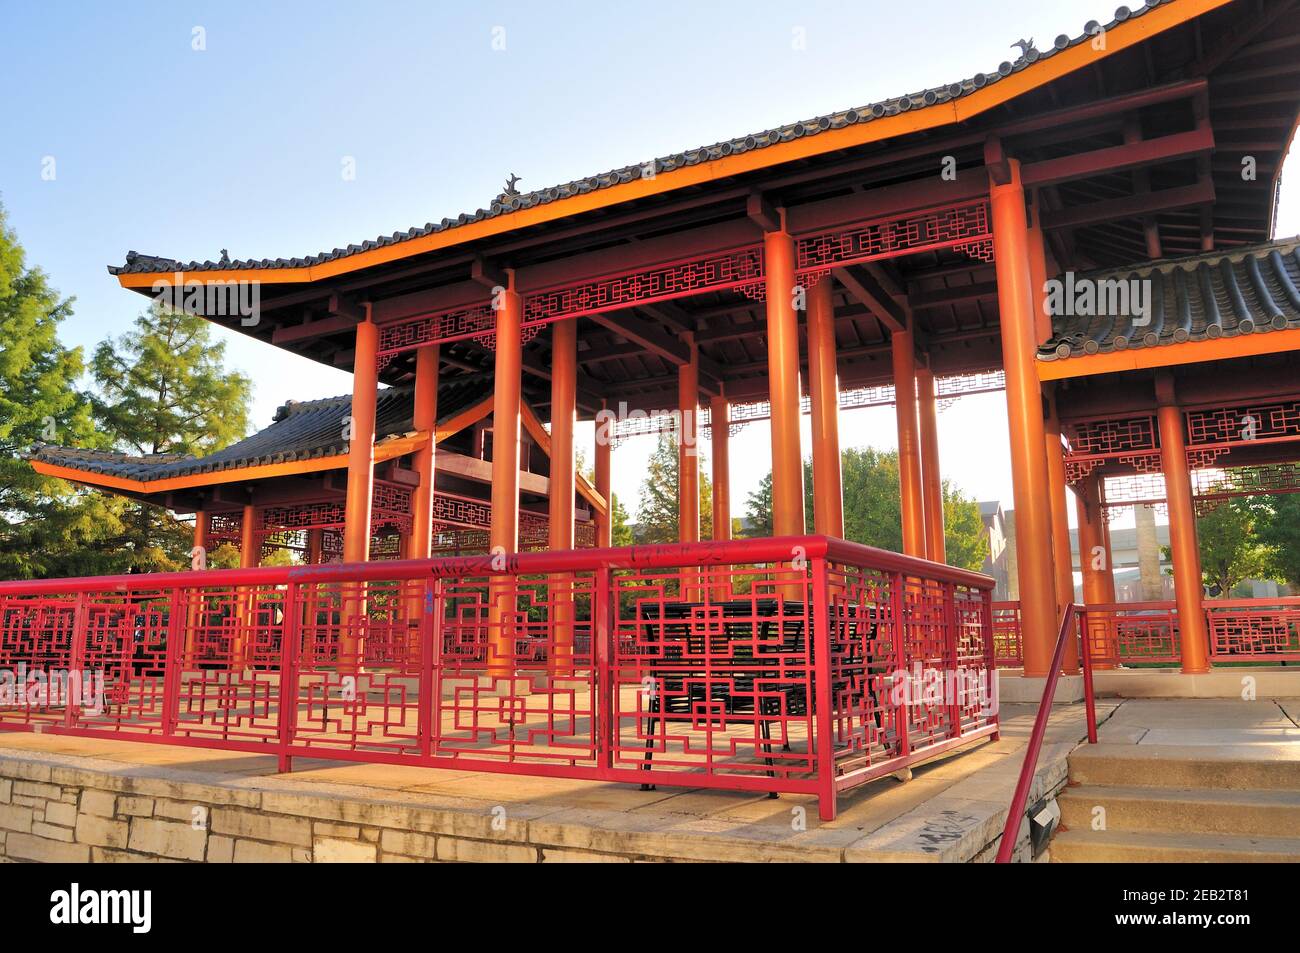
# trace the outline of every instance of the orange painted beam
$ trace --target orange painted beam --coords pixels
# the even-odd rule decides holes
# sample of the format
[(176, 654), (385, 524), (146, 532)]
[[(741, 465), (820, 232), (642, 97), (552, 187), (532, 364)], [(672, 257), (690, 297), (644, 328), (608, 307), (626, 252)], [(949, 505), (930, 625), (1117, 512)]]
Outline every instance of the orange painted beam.
[(435, 442), (440, 443), (451, 436), (484, 419), (491, 414), (493, 406), (493, 397), (487, 397), (483, 401), (464, 410), (451, 418), (444, 424), (437, 427), (435, 431)]
[(1048, 381), (1141, 369), (1146, 369), (1224, 360), (1235, 358), (1300, 350), (1300, 329), (1278, 330), (1234, 337), (1182, 343), (1037, 362), (1039, 380)]
[[(551, 435), (547, 431), (540, 419), (527, 402), (521, 401), (521, 420), (524, 428), (534, 442), (549, 458), (552, 453)], [(575, 475), (575, 484), (577, 491), (591, 506), (594, 512), (601, 514), (607, 511), (607, 500), (582, 473), (578, 472)]]
[[(450, 248), (580, 214), (825, 154), (964, 122), (1065, 75), (1087, 67), (1212, 10), (1225, 6), (1230, 0), (1178, 0), (1120, 24), (1106, 34), (1105, 49), (1098, 50), (1086, 42), (1041, 60), (976, 92), (953, 101), (913, 110), (728, 156), (558, 200), (315, 265), (292, 268), (196, 271), (182, 274), (183, 281), (230, 280), (258, 281), (265, 284), (313, 282), (438, 250)], [(173, 272), (119, 274), (120, 286), (147, 290), (159, 281), (173, 281)]]

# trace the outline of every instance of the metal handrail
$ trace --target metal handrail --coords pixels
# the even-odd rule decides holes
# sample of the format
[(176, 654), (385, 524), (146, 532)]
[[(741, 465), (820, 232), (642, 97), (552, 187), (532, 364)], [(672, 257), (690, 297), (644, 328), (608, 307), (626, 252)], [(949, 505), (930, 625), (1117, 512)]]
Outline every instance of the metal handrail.
[[(1085, 608), (1071, 603), (1064, 610), (1054, 652), (1045, 683), (1044, 691), (1026, 750), (1025, 757), (1004, 828), (996, 859), (996, 863), (1008, 863), (1011, 859), (1039, 758), (1068, 640), (1074, 633), (1076, 616), (1086, 614)], [(1081, 655), (1084, 680), (1085, 702), (1089, 742), (1096, 744), (1096, 720), (1092, 686), (1091, 654), (1085, 624), (1081, 641)]]

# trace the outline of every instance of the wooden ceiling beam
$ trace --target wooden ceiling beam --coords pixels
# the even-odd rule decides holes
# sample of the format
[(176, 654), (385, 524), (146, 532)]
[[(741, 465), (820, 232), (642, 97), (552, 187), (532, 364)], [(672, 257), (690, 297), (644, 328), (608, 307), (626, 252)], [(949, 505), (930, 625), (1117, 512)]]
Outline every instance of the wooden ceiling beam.
[(905, 331), (908, 327), (907, 315), (905, 310), (877, 279), (863, 269), (853, 266), (847, 266), (832, 269), (832, 274), (845, 288), (852, 298), (862, 304), (891, 332)]

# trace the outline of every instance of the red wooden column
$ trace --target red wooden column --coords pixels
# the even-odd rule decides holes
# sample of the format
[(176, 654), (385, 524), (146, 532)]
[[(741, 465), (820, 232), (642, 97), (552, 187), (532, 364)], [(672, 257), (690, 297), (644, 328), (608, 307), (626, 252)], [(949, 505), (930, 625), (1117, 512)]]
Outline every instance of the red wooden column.
[(729, 450), (730, 425), (729, 421), (730, 403), (724, 395), (711, 398), (710, 405), (713, 494), (713, 539), (723, 541), (731, 539), (731, 524)]
[(693, 335), (686, 335), (691, 359), (678, 367), (678, 407), (680, 422), (678, 447), (679, 511), (679, 541), (684, 542), (697, 542), (700, 535), (700, 490), (698, 448), (699, 378), (698, 350)]
[(923, 496), (926, 543), (926, 557), (935, 562), (946, 563), (945, 523), (937, 425), (936, 384), (933, 372), (926, 366), (917, 369), (916, 379), (919, 413), (919, 434), (922, 462)]
[(794, 241), (786, 230), (764, 233), (767, 344), (771, 423), (773, 534), (778, 536), (803, 534), (805, 530), (803, 473), (800, 432), (800, 363), (798, 321), (794, 303), (796, 279)]
[[(522, 296), (514, 288), (514, 273), (511, 269), (508, 273), (508, 287), (502, 291), (496, 304), (495, 362), (492, 445), (492, 505), (489, 541), (493, 558), (502, 559), (516, 552), (518, 547), (519, 466), (521, 421), (522, 351), (521, 327), (523, 308)], [(494, 577), (490, 588), (488, 673), (494, 677), (510, 677), (514, 670), (514, 631), (511, 623), (515, 588), (509, 577)]]
[(420, 484), (415, 490), (412, 501), (413, 527), (409, 540), (408, 558), (425, 559), (431, 555), (433, 503), (435, 488), (435, 468), (439, 364), (440, 355), (438, 344), (417, 349), (413, 423), (414, 430), (428, 433), (428, 442), (413, 454), (414, 469), (419, 474)]
[(1183, 412), (1177, 403), (1172, 375), (1167, 372), (1158, 372), (1156, 382), (1161, 453), (1169, 517), (1171, 551), (1182, 659), (1182, 671), (1187, 674), (1208, 673), (1208, 636), (1203, 603), (1203, 581), (1197, 533), (1195, 509), (1186, 449)]
[(606, 548), (612, 545), (612, 527), (613, 511), (612, 488), (612, 468), (613, 424), (597, 420), (594, 429), (594, 475), (595, 489), (606, 502), (606, 514), (596, 516), (596, 546)]
[[(348, 423), (348, 472), (345, 502), (345, 521), (343, 545), (343, 562), (348, 563), (368, 561), (371, 531), (374, 455), (374, 439), (378, 378), (377, 362), (378, 330), (373, 321), (367, 304), (365, 321), (356, 326), (351, 414)], [(365, 588), (363, 583), (347, 587), (340, 647), (340, 667), (358, 671), (364, 660), (362, 621), (366, 613)]]
[(1052, 657), (1058, 625), (1051, 531), (1051, 498), (1046, 457), (1041, 389), (1036, 366), (1035, 296), (1031, 276), (1028, 225), (1019, 162), (1009, 158), (1003, 167), (1004, 175), (991, 175), (991, 199), (1003, 358), (1005, 372), (1016, 523), (1016, 540), (1023, 637), (1025, 675), (1046, 676)]
[[(195, 594), (188, 597), (190, 601), (186, 609), (186, 623), (184, 645), (186, 664), (192, 659), (195, 647), (196, 628), (202, 609), (202, 599)], [(195, 512), (195, 523), (193, 541), (193, 547), (203, 550), (205, 565), (209, 547), (210, 514), (202, 509)]]
[(320, 565), (323, 561), (323, 530), (319, 528), (312, 528), (307, 531), (307, 565)]
[(357, 325), (353, 376), (354, 380), (350, 419), (348, 423), (348, 467), (343, 558), (346, 563), (367, 561), (369, 552), (373, 485), (375, 417), (378, 381), (377, 362), (378, 328), (370, 319), (367, 304), (367, 320)]
[(894, 332), (891, 339), (898, 445), (903, 551), (907, 554), (924, 558), (927, 550), (924, 505), (924, 494), (920, 443), (915, 354), (913, 333), (910, 329)]
[[(1100, 493), (1101, 477), (1094, 474), (1075, 485), (1076, 514), (1078, 523), (1079, 551), (1083, 583), (1083, 597), (1085, 606), (1107, 605), (1114, 602), (1113, 577), (1108, 548), (1105, 541), (1105, 521), (1101, 506)], [(1099, 617), (1088, 621), (1088, 634), (1094, 646), (1094, 657), (1100, 654), (1109, 659), (1114, 657), (1115, 646), (1110, 644), (1106, 634), (1109, 630), (1107, 620)], [(1108, 661), (1094, 662), (1097, 668), (1113, 668), (1113, 664)]]
[(820, 535), (843, 538), (844, 528), (841, 459), (838, 423), (839, 419), (837, 351), (831, 277), (827, 274), (807, 290), (807, 325), (809, 382), (812, 422), (812, 444), (814, 496), (813, 505), (814, 531)]
[[(1059, 618), (1066, 606), (1074, 602), (1074, 591), (1068, 510), (1066, 475), (1061, 428), (1055, 405), (1055, 394), (1048, 397), (1049, 413), (1045, 423), (1045, 449), (1051, 496), (1051, 518), (1057, 613)], [(1063, 671), (1074, 672), (1078, 670), (1078, 648), (1072, 639), (1067, 645), (1062, 664)]]
[[(256, 599), (256, 587), (249, 587), (237, 597), (237, 616), (239, 623), (237, 634), (231, 645), (231, 667), (238, 669), (247, 666), (253, 647)], [(257, 510), (253, 504), (245, 504), (242, 511), (240, 545), (240, 569), (256, 568), (260, 564), (261, 546), (256, 530)]]
[[(551, 444), (548, 510), (549, 520), (548, 543), (552, 552), (574, 549), (574, 528), (576, 392), (577, 386), (577, 321), (571, 317), (551, 324), (552, 347), (551, 408)], [(556, 675), (571, 675), (573, 668), (574, 624), (575, 616), (573, 574), (556, 574), (551, 577), (551, 600), (554, 621), (553, 650), (548, 656), (551, 670)]]

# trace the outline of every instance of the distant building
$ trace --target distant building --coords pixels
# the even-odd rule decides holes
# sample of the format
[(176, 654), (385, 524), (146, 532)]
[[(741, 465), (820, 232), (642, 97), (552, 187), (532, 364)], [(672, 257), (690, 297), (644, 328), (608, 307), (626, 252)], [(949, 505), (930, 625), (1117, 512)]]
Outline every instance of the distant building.
[[(1168, 601), (1174, 598), (1173, 580), (1168, 552), (1169, 528), (1167, 524), (1156, 524), (1154, 508), (1140, 505), (1135, 508), (1135, 527), (1111, 529), (1111, 553), (1117, 600), (1121, 602)], [(995, 578), (994, 601), (1013, 601), (1019, 599), (1016, 567), (1015, 510), (1003, 510), (999, 501), (984, 501), (979, 504), (988, 544), (988, 553), (981, 571)], [(1231, 595), (1246, 598), (1276, 598), (1290, 593), (1290, 587), (1268, 580), (1248, 580), (1236, 587)], [(1070, 535), (1076, 599), (1082, 600), (1081, 569), (1077, 529), (1072, 529)]]

